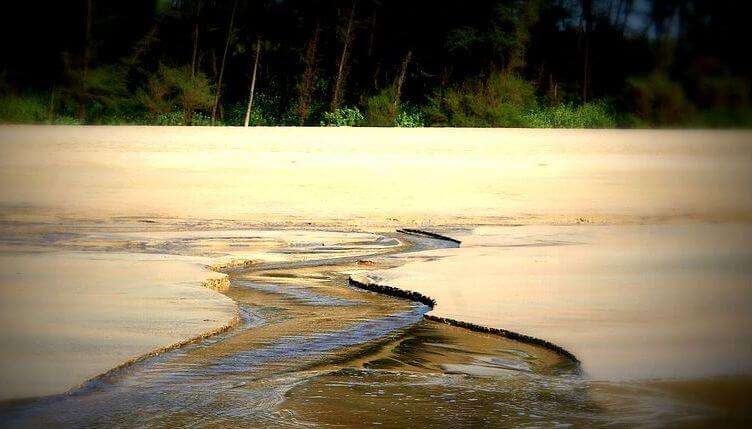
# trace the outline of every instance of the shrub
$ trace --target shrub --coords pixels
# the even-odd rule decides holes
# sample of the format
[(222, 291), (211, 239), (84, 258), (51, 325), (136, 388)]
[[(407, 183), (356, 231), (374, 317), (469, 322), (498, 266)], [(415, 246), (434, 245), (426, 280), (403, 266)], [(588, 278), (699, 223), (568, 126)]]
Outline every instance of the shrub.
[(62, 116), (58, 117), (54, 117), (50, 123), (54, 125), (81, 125), (81, 122), (76, 118), (69, 116)]
[(56, 100), (55, 113), (61, 112), (65, 115), (73, 114), (81, 121), (89, 123), (96, 123), (95, 117), (101, 121), (102, 117), (109, 115), (117, 116), (123, 110), (133, 104), (133, 100), (129, 97), (127, 82), (127, 72), (125, 68), (117, 65), (109, 65), (90, 68), (84, 76), (79, 68), (71, 66), (69, 55), (64, 55), (64, 61), (65, 67), (63, 75), (65, 82), (56, 92)]
[(520, 127), (525, 125), (525, 112), (537, 106), (533, 85), (513, 74), (498, 72), (483, 80), (476, 79), (467, 81), (458, 87), (450, 89), (441, 97), (434, 97), (426, 110), (426, 115), (432, 124), (443, 126), (468, 127)]
[(678, 83), (671, 80), (663, 73), (654, 73), (647, 76), (631, 78), (627, 80), (629, 99), (632, 105), (632, 110), (643, 124), (652, 126), (685, 124), (691, 121), (694, 113), (693, 107), (686, 99), (683, 88)]
[(337, 109), (333, 112), (328, 112), (324, 113), (321, 123), (322, 126), (358, 126), (363, 124), (364, 120), (364, 116), (357, 107), (351, 108), (346, 107)]
[(48, 118), (49, 114), (48, 109), (44, 101), (40, 97), (7, 95), (0, 97), (0, 121), (6, 123), (36, 123), (45, 122)]
[(161, 64), (157, 73), (149, 78), (146, 88), (141, 90), (137, 94), (137, 100), (150, 114), (157, 123), (168, 122), (163, 125), (175, 125), (176, 119), (171, 117), (178, 108), (184, 117), (180, 124), (189, 125), (203, 125), (204, 118), (199, 115), (195, 115), (196, 111), (202, 110), (207, 111), (213, 106), (213, 93), (211, 84), (203, 73), (197, 72), (192, 76), (190, 66), (171, 67)]
[[(176, 110), (174, 111), (165, 113), (158, 116), (154, 123), (155, 125), (166, 126), (184, 126), (188, 125), (197, 126), (208, 126), (212, 125), (210, 116), (206, 114), (199, 112), (193, 114), (190, 123), (186, 122), (186, 113), (180, 110)], [(218, 125), (222, 125), (221, 123), (217, 123)]]
[(423, 115), (420, 111), (413, 109), (407, 109), (400, 112), (396, 117), (394, 125), (398, 127), (425, 127), (424, 122)]
[(719, 109), (727, 109), (731, 111), (736, 111), (750, 108), (750, 83), (745, 79), (729, 76), (703, 76), (697, 81), (696, 96), (696, 100), (701, 107), (708, 110)]
[(394, 88), (388, 87), (376, 95), (369, 98), (366, 102), (366, 117), (368, 126), (381, 127), (390, 127), (395, 125), (395, 121), (398, 113), (395, 109), (394, 100)]
[[(251, 113), (249, 119), (249, 126), (271, 126), (276, 124), (280, 115), (278, 114), (279, 104), (277, 97), (270, 97), (261, 92), (257, 92), (254, 97), (254, 101)], [(243, 101), (235, 104), (226, 111), (224, 118), (227, 125), (243, 126), (247, 109), (247, 102)]]
[(570, 104), (543, 108), (534, 109), (528, 112), (524, 115), (525, 125), (532, 128), (613, 128), (617, 125), (615, 117), (607, 103), (600, 101), (575, 106)]
[(156, 125), (165, 126), (180, 126), (184, 125), (184, 116), (183, 112), (179, 111), (174, 111), (161, 114), (156, 118), (155, 123)]

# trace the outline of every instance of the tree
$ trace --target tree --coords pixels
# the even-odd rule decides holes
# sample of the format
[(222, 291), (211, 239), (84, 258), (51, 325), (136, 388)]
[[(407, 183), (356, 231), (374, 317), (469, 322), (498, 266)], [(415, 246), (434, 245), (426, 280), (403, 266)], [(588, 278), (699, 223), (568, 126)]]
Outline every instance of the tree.
[(227, 35), (223, 53), (215, 91), (215, 96), (211, 116), (212, 123), (215, 123), (217, 117), (217, 113), (222, 91), (222, 83), (227, 57), (228, 51), (233, 35), (233, 28), (236, 10), (238, 4), (238, 0), (234, 0), (233, 6), (229, 21)]
[(336, 77), (334, 83), (331, 105), (331, 111), (336, 111), (341, 101), (343, 86), (346, 74), (346, 67), (350, 52), (349, 51), (353, 36), (353, 27), (357, 0), (354, 0), (351, 8), (350, 9), (346, 27), (342, 39), (343, 46), (339, 58)]
[(161, 64), (157, 73), (149, 78), (147, 87), (137, 92), (137, 99), (150, 114), (153, 121), (157, 121), (160, 116), (176, 109), (181, 109), (184, 125), (192, 125), (194, 121), (194, 113), (199, 110), (208, 110), (213, 106), (212, 97), (212, 89), (209, 81), (203, 73), (199, 72), (193, 73), (190, 65), (172, 67)]
[(412, 58), (412, 50), (408, 50), (403, 59), (401, 65), (399, 74), (395, 82), (393, 109), (395, 116), (398, 112), (398, 110), (407, 72), (408, 67)]
[(80, 122), (84, 122), (86, 115), (86, 109), (87, 89), (86, 84), (88, 80), (88, 72), (91, 54), (91, 45), (90, 41), (92, 21), (92, 4), (91, 0), (84, 0), (84, 29), (83, 46), (81, 64), (81, 76), (79, 82), (78, 111), (77, 115)]
[(250, 117), (252, 109), (255, 89), (257, 72), (261, 47), (261, 38), (259, 35), (256, 42), (255, 59), (253, 69), (252, 78), (249, 97), (248, 105), (245, 116), (244, 121), (244, 126), (247, 127), (249, 126)]
[(306, 45), (304, 60), (304, 70), (300, 81), (298, 85), (298, 107), (299, 125), (303, 127), (309, 115), (312, 95), (317, 73), (317, 53), (321, 29), (320, 19), (317, 17), (315, 20), (312, 34)]

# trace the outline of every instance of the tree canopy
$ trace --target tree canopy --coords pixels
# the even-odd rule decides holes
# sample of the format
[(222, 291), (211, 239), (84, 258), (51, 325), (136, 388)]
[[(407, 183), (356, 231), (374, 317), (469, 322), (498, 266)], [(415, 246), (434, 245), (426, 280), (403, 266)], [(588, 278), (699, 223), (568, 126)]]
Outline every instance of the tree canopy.
[(193, 124), (243, 125), (246, 114), (251, 125), (547, 126), (749, 126), (752, 122), (751, 95), (752, 61), (744, 48), (751, 35), (748, 2), (707, 0), (476, 0), (469, 2), (414, 0), (141, 0), (122, 1), (78, 0), (71, 2), (9, 2), (2, 27), (3, 58), (0, 67), (0, 120), (9, 122)]

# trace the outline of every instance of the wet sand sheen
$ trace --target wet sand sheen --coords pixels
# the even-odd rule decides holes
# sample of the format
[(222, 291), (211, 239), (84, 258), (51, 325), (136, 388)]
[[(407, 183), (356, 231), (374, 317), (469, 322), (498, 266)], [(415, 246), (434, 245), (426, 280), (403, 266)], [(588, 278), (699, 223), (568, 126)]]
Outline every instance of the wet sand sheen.
[(117, 225), (80, 227), (74, 233), (63, 230), (41, 233), (29, 225), (15, 228), (12, 234), (2, 234), (5, 243), (0, 247), (0, 320), (5, 328), (0, 334), (3, 347), (0, 356), (0, 400), (17, 399), (63, 393), (115, 367), (226, 329), (237, 323), (237, 308), (233, 300), (210, 289), (227, 288), (227, 275), (206, 269), (209, 264), (230, 271), (243, 262), (289, 264), (320, 258), (350, 256), (398, 247), (399, 243), (372, 234), (317, 231), (272, 231), (254, 230), (204, 231), (147, 231), (120, 232)]
[(430, 315), (506, 330), (546, 340), (563, 347), (578, 357), (589, 377), (609, 380), (720, 376), (752, 373), (752, 312), (752, 247), (752, 227), (746, 224), (690, 225), (482, 227), (469, 232), (457, 232), (453, 235), (462, 241), (462, 248), (437, 250), (421, 253), (425, 259), (368, 274), (376, 283), (422, 293), (437, 302)]
[[(706, 426), (750, 421), (750, 377), (724, 374), (749, 374), (749, 287), (749, 224), (752, 214), (752, 140), (750, 132), (554, 130), (190, 129), (150, 127), (0, 127), (0, 243), (3, 254), (42, 252), (138, 253), (169, 258), (203, 258), (227, 272), (235, 283), (224, 292), (238, 303), (243, 324), (233, 331), (148, 360), (90, 385), (75, 395), (0, 408), (1, 423), (118, 427), (190, 424), (250, 426), (355, 425), (362, 421), (403, 426), (411, 423), (502, 426), (632, 426), (645, 425)], [(347, 275), (373, 271), (409, 290), (422, 289), (437, 300), (436, 314), (524, 333), (562, 345), (582, 359), (585, 376), (544, 349), (421, 320), (425, 306), (347, 289)], [(241, 232), (251, 228), (336, 228), (383, 231), (406, 227), (528, 224), (524, 227), (446, 232), (463, 240), (466, 248), (370, 257), (400, 244), (370, 235), (307, 231), (282, 240), (274, 230), (247, 236)], [(717, 391), (740, 396), (739, 400), (718, 399)], [(676, 375), (680, 380), (646, 380)], [(12, 276), (13, 268), (2, 266), (4, 275)]]
[[(363, 368), (369, 371), (405, 371), (439, 375), (445, 372), (469, 373), (548, 372), (568, 369), (565, 360), (556, 354), (497, 337), (468, 333), (463, 330), (420, 320), (426, 308), (420, 305), (346, 287), (347, 273), (362, 268), (356, 257), (350, 262), (333, 265), (323, 260), (322, 264), (295, 268), (259, 269), (234, 273), (231, 278), (231, 286), (225, 293), (240, 306), (244, 322), (238, 329), (211, 340), (169, 353), (138, 365), (75, 395), (5, 411), (13, 426), (30, 424), (131, 426), (135, 425), (158, 426), (165, 424), (220, 423), (279, 425), (294, 424), (297, 420), (289, 415), (293, 408), (279, 407), (282, 394), (291, 388), (316, 376), (343, 368)], [(145, 413), (133, 413), (134, 406)], [(256, 285), (277, 286), (260, 288)]]
[[(226, 295), (238, 304), (244, 322), (235, 330), (141, 363), (102, 380), (73, 395), (0, 408), (3, 426), (20, 427), (47, 425), (71, 427), (160, 427), (174, 425), (278, 427), (301, 426), (359, 426), (363, 421), (398, 426), (417, 424), (426, 426), (455, 425), (632, 426), (658, 423), (685, 426), (692, 422), (738, 422), (746, 418), (746, 413), (717, 407), (712, 398), (703, 399), (700, 405), (685, 399), (686, 393), (672, 384), (664, 385), (609, 383), (593, 384), (581, 377), (576, 365), (547, 349), (420, 319), (428, 309), (416, 303), (346, 287), (348, 275), (383, 266), (394, 266), (404, 255), (385, 252), (379, 255), (357, 255), (343, 260), (340, 256), (282, 264), (267, 262), (232, 271)], [(711, 381), (700, 389), (702, 393), (718, 385)], [(424, 252), (411, 254), (417, 260), (424, 260)]]
[(0, 266), (4, 267), (0, 276), (0, 323), (4, 327), (0, 335), (3, 346), (0, 355), (0, 399), (22, 398), (62, 393), (78, 386), (85, 381), (135, 358), (221, 330), (236, 323), (236, 306), (232, 300), (200, 285), (208, 280), (220, 280), (225, 276), (205, 270), (201, 258), (181, 257), (166, 258), (161, 255), (116, 253), (94, 255), (84, 252), (53, 252), (40, 254), (0, 254)]

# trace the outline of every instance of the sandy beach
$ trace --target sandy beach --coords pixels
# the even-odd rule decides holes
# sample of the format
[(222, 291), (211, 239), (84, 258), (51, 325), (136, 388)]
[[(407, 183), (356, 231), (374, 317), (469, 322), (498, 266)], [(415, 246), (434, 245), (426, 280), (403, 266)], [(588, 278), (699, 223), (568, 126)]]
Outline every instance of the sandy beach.
[(752, 133), (729, 131), (545, 130), (309, 128), (224, 128), (4, 126), (0, 128), (0, 205), (4, 219), (54, 218), (103, 219), (122, 216), (188, 219), (243, 220), (258, 224), (267, 223), (368, 228), (467, 224), (562, 223), (587, 222), (636, 223), (682, 219), (751, 220), (752, 192), (745, 184), (752, 183)]
[(437, 303), (429, 315), (505, 330), (549, 341), (575, 354), (589, 377), (600, 380), (680, 379), (747, 374), (752, 373), (752, 335), (746, 327), (752, 326), (752, 247), (752, 226), (744, 224), (712, 224), (697, 223), (680, 225), (564, 226), (481, 227), (452, 235), (462, 240), (462, 247), (421, 252), (422, 259), (401, 255), (408, 262), (393, 269), (364, 273), (376, 283), (417, 292), (434, 299)]
[[(191, 232), (171, 230), (126, 232), (110, 224), (85, 227), (79, 224), (76, 233), (41, 233), (30, 226), (13, 231), (15, 243), (9, 243), (10, 233), (3, 234), (6, 240), (0, 248), (1, 281), (0, 320), (6, 328), (0, 334), (0, 340), (5, 346), (0, 356), (0, 400), (45, 396), (70, 391), (114, 368), (234, 327), (238, 322), (238, 308), (234, 301), (221, 293), (229, 287), (227, 275), (219, 271), (232, 271), (248, 262), (280, 264), (300, 263), (315, 257), (350, 256), (389, 248), (391, 243), (380, 244), (374, 234), (290, 230), (282, 231), (248, 230), (199, 231)], [(329, 248), (313, 255), (305, 251), (311, 245)], [(359, 250), (346, 249), (352, 243), (362, 244)], [(291, 246), (299, 251), (289, 252)]]
[[(258, 356), (291, 359), (279, 350), (319, 350), (327, 357), (333, 342), (347, 348), (378, 339), (365, 333), (402, 331), (426, 314), (532, 336), (562, 347), (579, 359), (579, 369), (563, 379), (548, 380), (569, 392), (571, 379), (607, 383), (608, 389), (588, 387), (584, 406), (606, 391), (605, 409), (624, 402), (625, 382), (653, 383), (668, 379), (696, 383), (711, 377), (745, 377), (751, 373), (752, 282), (752, 133), (737, 131), (639, 131), (314, 128), (209, 128), (0, 126), (0, 262), (3, 332), (1, 400), (62, 393), (125, 362), (222, 329), (241, 319), (240, 326), (212, 345), (164, 358), (200, 372), (207, 395), (214, 398), (215, 371), (243, 362), (243, 372)], [(413, 363), (409, 370), (496, 378), (514, 368), (524, 374), (563, 365), (531, 345), (503, 345), (505, 359), (492, 358), (485, 338), (471, 341), (473, 354), (433, 363), (430, 371)], [(436, 300), (435, 308), (362, 297), (345, 286), (349, 275), (367, 276), (373, 282), (422, 293)], [(167, 371), (146, 362), (147, 371), (134, 370), (133, 382), (161, 396), (170, 384), (148, 378)], [(462, 241), (461, 247), (446, 248), (438, 241), (422, 241), (394, 231), (406, 227), (437, 232)], [(430, 326), (408, 334), (417, 339), (434, 335), (461, 336), (462, 329)], [(397, 345), (387, 354), (382, 343), (375, 355), (394, 362), (412, 362)], [(127, 379), (91, 401), (129, 393)], [(371, 370), (372, 360), (358, 355), (340, 359)], [(326, 307), (318, 315), (289, 304)], [(289, 342), (310, 332), (314, 345)], [(672, 407), (667, 421), (694, 408)], [(539, 383), (527, 380), (524, 387), (538, 393)], [(95, 402), (104, 415), (111, 415), (105, 402)], [(80, 409), (91, 407), (84, 394)], [(223, 390), (237, 383), (229, 376)], [(288, 397), (290, 408), (303, 406)], [(427, 339), (425, 350), (439, 346)], [(144, 404), (155, 402), (145, 392)], [(178, 399), (169, 406), (183, 409)], [(247, 351), (262, 347), (266, 354)]]

